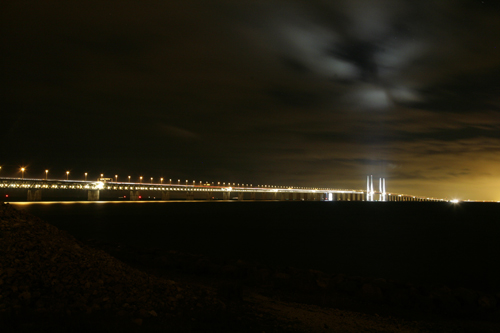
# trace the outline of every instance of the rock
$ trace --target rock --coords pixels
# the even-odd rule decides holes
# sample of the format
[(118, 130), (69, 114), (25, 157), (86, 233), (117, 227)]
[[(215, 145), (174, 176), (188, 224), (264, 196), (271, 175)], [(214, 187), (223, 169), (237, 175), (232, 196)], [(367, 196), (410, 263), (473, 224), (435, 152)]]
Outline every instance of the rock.
[(140, 309), (138, 312), (139, 316), (143, 318), (146, 318), (150, 316), (149, 312), (148, 311), (144, 309)]
[(31, 298), (31, 293), (27, 291), (26, 291), (22, 293), (18, 296), (23, 299), (28, 300)]
[(337, 284), (337, 289), (341, 291), (349, 294), (353, 294), (357, 292), (359, 290), (357, 282), (350, 279), (344, 279), (343, 281)]
[(442, 286), (438, 288), (430, 288), (429, 294), (427, 298), (431, 300), (432, 304), (432, 308), (434, 308), (437, 310), (448, 313), (452, 313), (456, 312), (461, 308), (461, 304), (457, 297), (454, 296), (451, 289), (446, 286)]
[(331, 282), (335, 284), (339, 284), (343, 282), (345, 279), (346, 278), (345, 275), (341, 274), (337, 274), (332, 277)]
[(458, 288), (454, 290), (453, 290), (452, 294), (459, 300), (462, 305), (462, 307), (469, 310), (477, 306), (478, 294), (475, 292), (469, 289), (463, 288)]
[(16, 269), (12, 268), (7, 268), (6, 271), (8, 277), (10, 277), (14, 276), (15, 272), (16, 274)]
[(260, 282), (263, 282), (268, 280), (271, 274), (269, 270), (264, 268), (258, 268), (254, 270), (254, 275), (256, 280)]
[(479, 306), (484, 309), (490, 309), (496, 307), (496, 299), (494, 296), (490, 295), (484, 295), (480, 297), (479, 296), (478, 302)]
[(381, 289), (377, 286), (372, 283), (367, 283), (363, 284), (361, 289), (361, 293), (363, 297), (373, 301), (382, 301), (383, 299), (383, 295)]
[(280, 272), (275, 272), (273, 276), (275, 279), (282, 280), (286, 280), (290, 279), (291, 276), (289, 274)]
[(324, 277), (325, 278), (320, 278), (316, 279), (316, 284), (321, 288), (327, 288), (329, 285), (330, 280), (329, 279)]

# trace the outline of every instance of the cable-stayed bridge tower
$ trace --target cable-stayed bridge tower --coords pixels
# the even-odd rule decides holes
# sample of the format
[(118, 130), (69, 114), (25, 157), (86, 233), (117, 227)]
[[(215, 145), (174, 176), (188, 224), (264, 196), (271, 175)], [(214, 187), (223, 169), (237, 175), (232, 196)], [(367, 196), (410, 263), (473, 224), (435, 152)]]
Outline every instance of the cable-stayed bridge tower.
[(373, 181), (373, 175), (367, 175), (367, 180), (366, 201), (387, 201), (386, 184), (385, 178), (379, 178), (379, 185), (378, 200), (375, 200), (375, 195)]

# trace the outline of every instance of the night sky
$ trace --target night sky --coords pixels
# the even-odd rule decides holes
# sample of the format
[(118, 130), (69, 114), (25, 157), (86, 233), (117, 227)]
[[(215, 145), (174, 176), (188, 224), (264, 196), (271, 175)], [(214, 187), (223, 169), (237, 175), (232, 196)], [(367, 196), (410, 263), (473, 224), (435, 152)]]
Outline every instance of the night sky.
[(164, 178), (243, 183), (364, 189), (367, 174), (387, 178), (387, 191), (444, 198), (500, 200), (500, 2), (495, 0), (378, 1), (366, 0), (299, 0), (275, 1), (269, 0), (87, 1), (6, 1), (0, 13), (1, 104), (0, 176), (16, 176), (21, 165), (27, 167), (25, 177), (44, 177), (44, 169), (49, 169), (49, 177), (65, 179), (67, 169), (72, 179), (82, 179), (85, 171), (95, 178), (103, 172), (106, 176)]

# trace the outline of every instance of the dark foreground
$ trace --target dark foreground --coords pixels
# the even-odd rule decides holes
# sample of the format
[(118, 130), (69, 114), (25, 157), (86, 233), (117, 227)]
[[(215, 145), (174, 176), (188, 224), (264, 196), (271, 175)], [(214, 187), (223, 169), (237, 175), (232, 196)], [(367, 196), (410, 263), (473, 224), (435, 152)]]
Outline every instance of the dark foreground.
[(0, 317), (3, 331), (28, 332), (149, 331), (198, 332), (214, 331), (249, 332), (361, 332), (500, 332), (500, 295), (467, 288), (438, 285), (401, 283), (396, 281), (348, 276), (294, 268), (271, 266), (248, 261), (227, 259), (92, 240), (82, 242), (37, 218), (4, 205), (0, 209)]

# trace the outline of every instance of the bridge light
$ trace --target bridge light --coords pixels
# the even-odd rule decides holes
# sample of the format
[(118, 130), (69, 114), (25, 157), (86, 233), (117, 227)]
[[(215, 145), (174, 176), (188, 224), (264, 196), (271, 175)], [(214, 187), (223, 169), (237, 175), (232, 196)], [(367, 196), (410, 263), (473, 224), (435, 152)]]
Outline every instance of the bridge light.
[(86, 171), (84, 175), (85, 177), (85, 181), (87, 181), (87, 177), (88, 173)]
[(130, 184), (131, 178), (131, 176), (128, 176), (128, 180)]
[(151, 177), (151, 185), (153, 181), (153, 177)]
[(46, 179), (47, 181), (48, 171), (50, 170), (45, 170), (46, 175)]
[(140, 176), (139, 179), (140, 179), (140, 183), (142, 183), (143, 176)]
[(69, 177), (69, 171), (66, 171), (67, 179), (68, 181)]
[(115, 175), (115, 182), (117, 182), (118, 175)]

